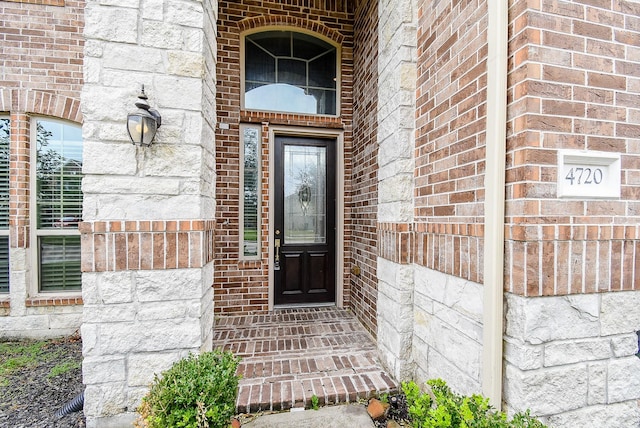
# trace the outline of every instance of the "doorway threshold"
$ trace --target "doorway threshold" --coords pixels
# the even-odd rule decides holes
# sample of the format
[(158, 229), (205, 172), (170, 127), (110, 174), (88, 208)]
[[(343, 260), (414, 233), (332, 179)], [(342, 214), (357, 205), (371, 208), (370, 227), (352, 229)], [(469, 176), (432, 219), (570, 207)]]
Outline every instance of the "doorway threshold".
[(290, 304), (286, 304), (274, 305), (274, 311), (280, 310), (295, 309), (318, 308), (323, 308), (332, 307), (337, 308), (335, 302), (327, 302), (325, 303), (310, 303)]

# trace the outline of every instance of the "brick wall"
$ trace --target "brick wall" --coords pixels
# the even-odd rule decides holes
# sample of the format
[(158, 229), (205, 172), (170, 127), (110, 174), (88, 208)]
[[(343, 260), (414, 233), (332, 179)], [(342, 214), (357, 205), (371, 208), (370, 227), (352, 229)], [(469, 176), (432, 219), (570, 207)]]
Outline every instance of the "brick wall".
[(484, 190), (483, 183), (485, 148), (486, 86), (486, 3), (482, 1), (422, 3), (418, 11), (418, 58), (415, 166), (415, 243), (412, 252), (412, 260), (423, 266), (477, 282), (482, 282), (482, 235)]
[(83, 47), (84, 1), (73, 1), (67, 0), (63, 2), (14, 2), (0, 1), (0, 14), (3, 18), (0, 22), (0, 87), (18, 89), (40, 90), (78, 99), (83, 81)]
[(0, 114), (9, 116), (11, 123), (9, 209), (10, 273), (10, 294), (2, 296), (1, 328), (3, 336), (41, 336), (65, 334), (76, 330), (80, 325), (82, 302), (80, 295), (55, 298), (46, 296), (30, 297), (30, 271), (34, 263), (29, 256), (30, 248), (29, 223), (32, 212), (30, 205), (30, 124), (32, 115), (48, 116), (78, 123), (83, 122), (80, 107), (80, 92), (83, 82), (83, 53), (84, 1), (64, 0), (0, 1), (0, 110)]
[[(216, 137), (217, 199), (217, 222), (215, 251), (214, 296), (216, 313), (247, 313), (264, 312), (268, 310), (268, 195), (269, 163), (268, 131), (270, 125), (280, 125), (340, 129), (344, 130), (345, 153), (351, 152), (351, 138), (353, 51), (353, 15), (349, 10), (348, 2), (315, 0), (311, 2), (300, 0), (283, 2), (271, 1), (220, 1), (218, 23), (217, 106), (218, 122), (229, 124), (229, 129), (217, 129)], [(240, 53), (241, 32), (251, 29), (276, 25), (302, 29), (321, 34), (342, 46), (341, 93), (341, 117), (320, 117), (281, 113), (259, 113), (240, 110)], [(239, 128), (241, 123), (254, 123), (262, 126), (262, 197), (261, 202), (262, 224), (260, 248), (262, 257), (256, 261), (240, 260), (239, 189)], [(348, 267), (344, 263), (337, 268), (345, 271), (345, 296), (349, 296)], [(346, 187), (349, 188), (350, 160), (348, 154), (345, 163)], [(346, 218), (345, 235), (350, 236), (351, 222)], [(345, 253), (350, 254), (349, 242), (345, 242)]]
[(354, 74), (353, 121), (353, 150), (351, 159), (352, 171), (350, 188), (347, 192), (352, 202), (347, 211), (352, 220), (352, 228), (344, 239), (351, 239), (351, 264), (360, 268), (360, 275), (350, 275), (350, 296), (346, 296), (358, 318), (373, 335), (376, 331), (377, 289), (376, 257), (377, 253), (377, 164), (377, 101), (378, 81), (377, 77), (378, 45), (378, 11), (377, 2), (361, 2), (356, 11), (354, 33)]
[[(557, 295), (639, 289), (634, 273), (640, 265), (639, 239), (640, 153), (640, 29), (640, 4), (631, 1), (601, 2), (536, 2), (512, 1), (510, 8), (509, 82), (506, 238), (507, 272), (504, 290), (525, 296)], [(621, 153), (621, 198), (597, 199), (557, 199), (558, 149), (571, 149)]]

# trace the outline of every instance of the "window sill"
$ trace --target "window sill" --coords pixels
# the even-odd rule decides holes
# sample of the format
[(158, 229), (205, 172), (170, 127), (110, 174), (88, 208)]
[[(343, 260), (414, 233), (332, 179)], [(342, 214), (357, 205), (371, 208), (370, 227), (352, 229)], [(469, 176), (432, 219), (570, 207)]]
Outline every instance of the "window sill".
[(72, 296), (60, 297), (62, 296), (54, 297), (55, 296), (48, 297), (40, 296), (32, 298), (26, 300), (26, 306), (29, 307), (57, 306), (72, 306), (83, 305), (83, 301), (81, 296)]

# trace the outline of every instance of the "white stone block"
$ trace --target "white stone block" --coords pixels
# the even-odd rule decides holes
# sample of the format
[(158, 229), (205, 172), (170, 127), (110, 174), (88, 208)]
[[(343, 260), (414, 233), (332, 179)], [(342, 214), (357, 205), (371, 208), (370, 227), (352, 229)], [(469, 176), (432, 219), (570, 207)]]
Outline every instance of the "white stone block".
[(427, 368), (422, 367), (422, 369), (427, 375), (427, 379), (417, 379), (418, 383), (423, 383), (430, 379), (444, 379), (452, 389), (459, 394), (468, 395), (481, 392), (480, 378), (477, 376), (470, 376), (468, 371), (463, 369), (452, 363), (448, 356), (444, 356), (430, 346), (429, 351), (428, 359), (429, 364)]
[(599, 295), (587, 295), (552, 297), (522, 297), (507, 293), (506, 334), (532, 344), (538, 344), (558, 340), (562, 340), (593, 337), (599, 336), (600, 330), (600, 325), (598, 317), (598, 309)]
[(191, 306), (191, 301), (172, 301), (168, 302), (157, 302), (141, 303), (137, 312), (137, 319), (141, 321), (172, 319), (181, 319), (190, 316), (191, 318), (195, 318), (199, 316), (199, 310), (195, 311), (196, 313), (192, 315), (188, 314), (188, 310)]
[(164, 0), (141, 0), (141, 4), (140, 8), (142, 13), (142, 19), (148, 20), (161, 21), (163, 18), (164, 4)]
[(165, 2), (166, 16), (166, 21), (172, 23), (190, 27), (202, 28), (203, 24), (203, 13), (201, 1), (170, 0)]
[(191, 219), (202, 211), (198, 195), (154, 195), (124, 194), (89, 194), (85, 193), (83, 203), (83, 214), (86, 220), (110, 218), (116, 218), (124, 220), (138, 220), (142, 218), (148, 218), (149, 213), (153, 211), (155, 220), (168, 220)]
[(105, 42), (98, 40), (93, 39), (89, 39), (85, 41), (84, 51), (85, 61), (87, 57), (94, 58), (98, 58), (102, 56), (104, 48)]
[(476, 342), (464, 332), (456, 330), (456, 328), (447, 324), (436, 316), (417, 310), (414, 313), (414, 336), (418, 337), (441, 355), (447, 358), (450, 364), (454, 365), (472, 379), (480, 380), (482, 356), (482, 347), (480, 343)]
[(120, 272), (105, 272), (100, 275), (99, 280), (99, 284), (100, 302), (106, 305), (109, 305), (123, 303), (129, 303), (133, 301), (133, 291), (132, 276), (131, 272), (125, 271)]
[(379, 192), (378, 199), (380, 203), (386, 203), (400, 201), (409, 201), (413, 194), (413, 174), (399, 174), (397, 175), (378, 182)]
[(123, 304), (99, 305), (84, 305), (84, 319), (94, 323), (109, 323), (130, 322), (135, 320), (137, 310), (136, 305), (127, 303)]
[[(130, 97), (127, 95), (129, 91), (114, 87), (107, 87), (92, 85), (84, 85), (81, 97), (81, 107), (83, 114), (87, 117), (86, 121), (120, 121), (124, 125), (126, 118), (126, 113), (132, 109), (132, 103)], [(84, 164), (84, 154), (83, 157), (83, 171), (85, 167)], [(136, 102), (134, 97), (133, 102)]]
[(596, 427), (627, 428), (637, 428), (640, 417), (640, 409), (635, 401), (628, 402), (603, 406), (591, 406), (582, 408), (578, 410), (551, 416), (547, 418), (547, 423), (549, 427), (558, 428)]
[(611, 360), (608, 367), (608, 403), (623, 402), (623, 401), (640, 399), (640, 359), (634, 356), (630, 357)]
[(543, 348), (541, 345), (533, 346), (509, 337), (505, 337), (503, 348), (503, 352), (505, 360), (516, 367), (521, 370), (532, 370), (541, 368), (543, 365)]
[(627, 291), (625, 292), (617, 292), (603, 293), (601, 296), (602, 301), (601, 306), (601, 327), (602, 335), (622, 334), (634, 332), (640, 329), (640, 310), (637, 309), (640, 307), (640, 291)]
[(378, 203), (378, 221), (383, 222), (408, 222), (413, 220), (413, 204), (408, 202), (396, 202), (392, 203)]
[[(202, 150), (199, 146), (170, 144), (154, 145), (154, 156), (145, 159), (145, 175), (152, 179), (156, 177), (199, 177), (202, 167)], [(178, 158), (181, 161), (177, 162)]]
[(111, 416), (126, 412), (126, 396), (124, 384), (121, 382), (97, 384), (89, 384), (85, 382), (85, 391), (84, 413), (88, 420), (101, 416)]
[(97, 347), (98, 341), (99, 325), (95, 323), (87, 322), (86, 319), (81, 326), (82, 348), (83, 356), (90, 356), (99, 355)]
[(477, 343), (482, 343), (483, 338), (482, 335), (482, 323), (469, 317), (464, 313), (456, 310), (456, 308), (450, 308), (438, 303), (434, 303), (433, 308), (433, 315), (448, 325), (461, 332), (462, 332), (472, 340)]
[(98, 286), (99, 277), (101, 274), (93, 272), (84, 272), (82, 275), (82, 295), (83, 301), (85, 305), (97, 304), (100, 303), (100, 298)]
[[(165, 68), (163, 51), (159, 49), (148, 47), (110, 43), (105, 45), (103, 55), (104, 65), (109, 68), (117, 69), (125, 71), (147, 72), (152, 69), (155, 73), (165, 73)], [(157, 101), (159, 92), (162, 90), (151, 83), (151, 77), (150, 75), (148, 85), (145, 85), (145, 93), (150, 97), (149, 104), (154, 105), (153, 101)]]
[(590, 405), (601, 404), (606, 404), (607, 400), (607, 363), (603, 362), (593, 363), (588, 365), (588, 380), (589, 378), (587, 403)]
[[(185, 49), (194, 52), (203, 52), (204, 44), (204, 36), (202, 31), (198, 30), (184, 29), (183, 32), (183, 49)], [(216, 44), (214, 41), (212, 49), (216, 48)], [(217, 53), (214, 49), (213, 56), (217, 55)]]
[(175, 300), (185, 300), (194, 299), (199, 300), (202, 296), (200, 288), (201, 279), (201, 269), (173, 269), (162, 271), (139, 271), (135, 273), (136, 291), (137, 300), (140, 302), (161, 302)]
[(88, 2), (84, 10), (85, 14), (84, 19), (85, 19), (84, 36), (88, 39), (92, 39), (107, 40), (113, 42), (135, 43), (137, 40), (137, 30), (138, 10), (112, 7), (103, 7), (95, 2)]
[(584, 407), (587, 403), (588, 385), (588, 370), (586, 365), (573, 365), (560, 368), (522, 371), (507, 363), (504, 371), (505, 375), (503, 392), (505, 401), (512, 407), (519, 410), (531, 409), (533, 415), (551, 415), (569, 411)]
[(159, 109), (163, 107), (177, 109), (200, 111), (202, 106), (202, 82), (201, 78), (197, 78), (163, 75), (154, 78), (155, 97), (157, 101)]
[(174, 178), (165, 179), (157, 177), (135, 177), (113, 176), (109, 177), (99, 176), (85, 176), (83, 182), (83, 190), (88, 193), (98, 193), (108, 187), (110, 193), (115, 194), (126, 194), (133, 193), (145, 197), (157, 195), (179, 195), (180, 181)]
[(186, 349), (195, 351), (201, 346), (200, 327), (198, 319), (185, 319), (177, 320), (159, 320), (123, 323), (101, 324), (100, 329), (99, 345), (102, 353), (106, 355), (115, 354), (124, 354), (132, 352), (146, 352), (179, 350)]
[(159, 375), (170, 368), (177, 361), (181, 358), (180, 352), (170, 352), (167, 353), (133, 354), (128, 357), (128, 367), (129, 377), (127, 380), (129, 386), (149, 387), (153, 381), (155, 374)]
[(125, 358), (122, 356), (100, 356), (98, 357), (84, 357), (82, 365), (83, 381), (86, 385), (95, 384), (99, 384), (115, 382), (122, 382), (126, 380), (126, 373)]
[(82, 323), (83, 316), (82, 315), (82, 306), (71, 307), (77, 311), (75, 313), (71, 313), (53, 314), (49, 315), (49, 325), (50, 329), (60, 331), (74, 331), (79, 329)]
[(154, 21), (144, 20), (142, 24), (142, 32), (140, 36), (140, 43), (142, 46), (165, 49), (181, 49), (183, 45), (182, 34), (182, 29), (178, 26), (169, 23)]
[(201, 53), (193, 52), (186, 52), (174, 51), (168, 53), (167, 58), (169, 64), (167, 70), (169, 74), (180, 76), (193, 77), (197, 77), (201, 78), (203, 74), (203, 58)]
[(446, 278), (444, 301), (442, 303), (463, 315), (477, 322), (482, 322), (483, 318), (483, 286), (479, 284), (452, 276), (447, 275)]
[(570, 364), (580, 362), (606, 359), (611, 357), (611, 348), (609, 338), (598, 338), (596, 339), (580, 339), (576, 340), (550, 343), (544, 346), (544, 366), (546, 367)]
[(634, 333), (621, 336), (611, 337), (611, 345), (613, 352), (614, 356), (617, 358), (635, 355), (635, 354), (639, 352), (638, 336)]

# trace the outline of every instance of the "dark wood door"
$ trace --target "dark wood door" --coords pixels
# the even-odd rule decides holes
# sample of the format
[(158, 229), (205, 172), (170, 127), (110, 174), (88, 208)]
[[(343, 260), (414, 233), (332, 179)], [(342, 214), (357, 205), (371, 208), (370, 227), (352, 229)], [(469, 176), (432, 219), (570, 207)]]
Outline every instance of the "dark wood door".
[(275, 137), (275, 204), (274, 235), (271, 241), (274, 248), (274, 271), (275, 305), (335, 302), (335, 140), (291, 137)]

